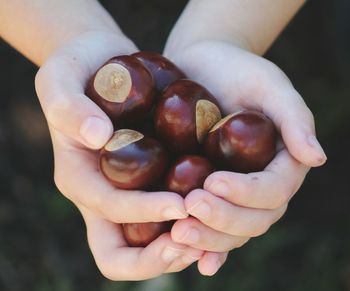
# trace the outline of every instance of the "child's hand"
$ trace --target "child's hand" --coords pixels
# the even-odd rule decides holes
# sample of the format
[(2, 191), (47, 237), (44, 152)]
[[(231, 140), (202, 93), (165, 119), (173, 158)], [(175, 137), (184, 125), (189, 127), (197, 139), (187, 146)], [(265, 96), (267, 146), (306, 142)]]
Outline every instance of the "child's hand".
[(202, 42), (188, 47), (181, 52), (169, 52), (165, 54), (181, 67), (189, 77), (205, 85), (218, 99), (227, 114), (243, 108), (259, 109), (272, 119), (283, 137), (278, 153), (272, 162), (261, 172), (246, 174), (222, 171), (214, 173), (206, 179), (204, 190), (194, 190), (185, 199), (186, 210), (192, 217), (177, 222), (172, 229), (171, 235), (174, 241), (207, 251), (197, 264), (202, 274), (214, 274), (225, 260), (228, 251), (241, 246), (251, 238), (261, 235), (285, 213), (289, 201), (301, 185), (310, 167), (321, 166), (327, 159), (321, 147), (316, 140), (313, 116), (301, 97), (281, 70), (267, 60), (224, 42)]
[(147, 193), (139, 191), (125, 191), (119, 190), (109, 184), (99, 171), (98, 166), (98, 154), (96, 150), (102, 147), (109, 139), (113, 132), (112, 124), (102, 110), (84, 95), (84, 88), (88, 79), (100, 65), (112, 56), (131, 53), (137, 50), (129, 40), (110, 33), (90, 32), (81, 35), (57, 51), (42, 67), (38, 73), (36, 80), (36, 88), (44, 112), (48, 121), (53, 144), (55, 161), (55, 181), (60, 191), (78, 207), (86, 221), (89, 244), (97, 264), (103, 274), (107, 277), (114, 280), (139, 280), (154, 277), (165, 272), (170, 272), (182, 270), (201, 257), (202, 251), (173, 242), (168, 234), (163, 235), (145, 248), (129, 248), (123, 238), (120, 223), (158, 221), (183, 218), (187, 217), (183, 200), (179, 195), (172, 193)]

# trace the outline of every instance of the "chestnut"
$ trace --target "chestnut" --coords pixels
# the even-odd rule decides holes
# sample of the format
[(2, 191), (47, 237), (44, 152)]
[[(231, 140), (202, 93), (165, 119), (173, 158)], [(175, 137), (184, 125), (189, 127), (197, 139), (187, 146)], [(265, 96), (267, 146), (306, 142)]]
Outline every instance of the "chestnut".
[(160, 143), (151, 137), (145, 136), (141, 133), (137, 131), (129, 129), (122, 129), (115, 132), (110, 140), (100, 152), (99, 160), (100, 170), (109, 181), (118, 188), (123, 189), (146, 190), (156, 184), (160, 179), (167, 166), (168, 160), (166, 151)]
[(173, 63), (171, 61), (160, 54), (155, 52), (144, 51), (140, 51), (132, 55), (139, 59), (151, 72), (154, 78), (157, 92), (158, 93), (162, 92), (166, 87), (178, 79), (183, 79), (187, 76)]
[(277, 133), (276, 129), (272, 121), (261, 112), (250, 110), (243, 110), (229, 115), (224, 118), (213, 127), (208, 134), (204, 142), (203, 147), (206, 154), (215, 165), (221, 169), (244, 173), (260, 171), (264, 169), (274, 157), (276, 153)]
[(125, 55), (112, 58), (99, 68), (95, 74), (89, 79), (85, 94), (91, 99), (107, 114), (114, 124), (132, 122), (139, 119), (153, 108), (155, 97), (155, 85), (153, 77), (151, 73), (144, 65), (144, 64), (135, 57)]
[(191, 191), (198, 188), (202, 188), (205, 180), (214, 170), (210, 162), (205, 158), (200, 156), (194, 155), (186, 155), (181, 157), (180, 157), (170, 169), (167, 175), (166, 180), (166, 190), (169, 191), (175, 192), (179, 194), (184, 197)]
[(168, 221), (159, 222), (137, 223), (123, 223), (123, 229), (124, 237), (130, 247), (145, 247), (154, 240), (162, 234), (171, 231), (171, 223)]
[(171, 150), (178, 153), (187, 153), (194, 152), (202, 141), (204, 137), (214, 124), (218, 122), (221, 118), (221, 113), (218, 102), (212, 94), (202, 86), (195, 82), (190, 80), (185, 80), (181, 79), (174, 82), (167, 87), (163, 92), (159, 100), (155, 111), (154, 122), (156, 134), (165, 144)]

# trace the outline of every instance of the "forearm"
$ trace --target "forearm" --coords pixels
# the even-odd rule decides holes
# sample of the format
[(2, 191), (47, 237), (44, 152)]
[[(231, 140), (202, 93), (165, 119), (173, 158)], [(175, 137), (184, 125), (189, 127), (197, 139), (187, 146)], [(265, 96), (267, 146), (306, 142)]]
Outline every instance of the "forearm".
[(197, 42), (208, 40), (217, 40), (229, 42), (249, 50), (257, 54), (264, 54), (269, 47), (305, 1), (306, 0), (287, 0), (283, 1), (269, 0), (220, 0), (216, 1), (208, 0), (191, 0), (179, 20), (177, 24), (172, 32), (166, 49), (171, 51), (180, 49)]
[(36, 64), (41, 65), (51, 53), (75, 36), (88, 31), (95, 30), (99, 30), (114, 33), (119, 36), (123, 34), (110, 16), (96, 0), (29, 0), (0, 0), (0, 36), (2, 37), (15, 48)]

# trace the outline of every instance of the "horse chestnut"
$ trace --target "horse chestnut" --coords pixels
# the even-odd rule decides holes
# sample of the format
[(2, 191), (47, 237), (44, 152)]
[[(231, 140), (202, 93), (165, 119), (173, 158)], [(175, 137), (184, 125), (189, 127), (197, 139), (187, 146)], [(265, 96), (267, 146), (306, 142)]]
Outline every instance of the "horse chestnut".
[(167, 164), (167, 153), (159, 142), (152, 138), (148, 137), (137, 131), (128, 129), (122, 129), (115, 132), (111, 139), (100, 152), (100, 158), (99, 162), (101, 171), (110, 182), (117, 187), (123, 189), (133, 189), (146, 190), (154, 185), (158, 182), (166, 168)]
[(85, 93), (91, 99), (104, 111), (115, 124), (119, 122), (124, 123), (127, 121), (132, 122), (139, 119), (152, 109), (155, 97), (155, 85), (153, 77), (150, 71), (135, 57), (123, 55), (112, 58), (99, 68), (95, 74), (89, 81)]
[(191, 80), (177, 80), (168, 86), (162, 93), (155, 111), (155, 129), (157, 134), (172, 151), (180, 153), (188, 152), (192, 152), (196, 150), (211, 127), (221, 119), (221, 113), (218, 102), (212, 94), (202, 86)]
[(122, 225), (123, 229), (124, 237), (130, 247), (145, 247), (154, 240), (162, 234), (171, 231), (171, 223), (167, 221), (163, 222), (159, 222), (137, 223), (126, 223)]
[(277, 133), (273, 122), (266, 116), (262, 113), (251, 110), (245, 110), (228, 115), (217, 123), (209, 132), (204, 142), (204, 150), (206, 154), (215, 165), (222, 169), (245, 173), (260, 171), (264, 169), (273, 158), (276, 152)]
[(155, 52), (142, 51), (133, 54), (132, 56), (134, 56), (140, 60), (150, 70), (153, 75), (155, 82), (156, 89), (158, 93), (162, 92), (166, 87), (178, 79), (183, 79), (187, 76), (173, 63), (168, 59), (161, 55)]
[(191, 191), (198, 188), (202, 188), (205, 180), (214, 170), (211, 164), (206, 158), (194, 155), (185, 155), (177, 160), (174, 165), (170, 169), (166, 178), (166, 190), (169, 191), (175, 192), (179, 194), (184, 197)]

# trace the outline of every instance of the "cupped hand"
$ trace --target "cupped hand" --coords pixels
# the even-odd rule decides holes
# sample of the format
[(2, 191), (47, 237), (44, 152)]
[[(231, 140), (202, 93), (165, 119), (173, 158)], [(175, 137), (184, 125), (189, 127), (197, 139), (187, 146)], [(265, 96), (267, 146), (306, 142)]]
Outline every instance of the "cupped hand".
[(175, 49), (176, 45), (167, 47), (165, 55), (171, 59), (192, 79), (202, 84), (215, 95), (227, 114), (246, 108), (260, 110), (272, 119), (281, 135), (281, 139), (277, 155), (263, 171), (245, 174), (223, 171), (215, 172), (206, 179), (203, 190), (195, 190), (188, 194), (185, 200), (186, 210), (192, 217), (178, 221), (173, 227), (171, 235), (175, 242), (182, 243), (206, 252), (198, 262), (199, 272), (209, 275), (214, 274), (224, 262), (228, 251), (243, 245), (252, 237), (261, 235), (285, 213), (289, 201), (299, 188), (310, 168), (320, 166), (326, 161), (326, 157), (316, 138), (313, 115), (284, 73), (276, 65), (265, 59), (228, 43), (216, 41), (208, 41), (195, 44), (180, 50)]
[(120, 223), (158, 221), (187, 218), (183, 199), (175, 193), (161, 192), (123, 191), (111, 186), (98, 169), (98, 150), (106, 143), (113, 133), (113, 126), (103, 111), (84, 94), (85, 83), (100, 65), (113, 56), (136, 52), (136, 47), (127, 38), (107, 32), (93, 31), (81, 35), (69, 42), (52, 55), (40, 69), (36, 78), (36, 90), (45, 115), (47, 119), (53, 144), (55, 163), (55, 182), (60, 191), (78, 207), (87, 225), (88, 241), (98, 267), (105, 276), (114, 280), (139, 280), (154, 277), (163, 273), (182, 270), (200, 257), (202, 252), (172, 241), (169, 234), (162, 235), (146, 248), (129, 248), (123, 238)]

